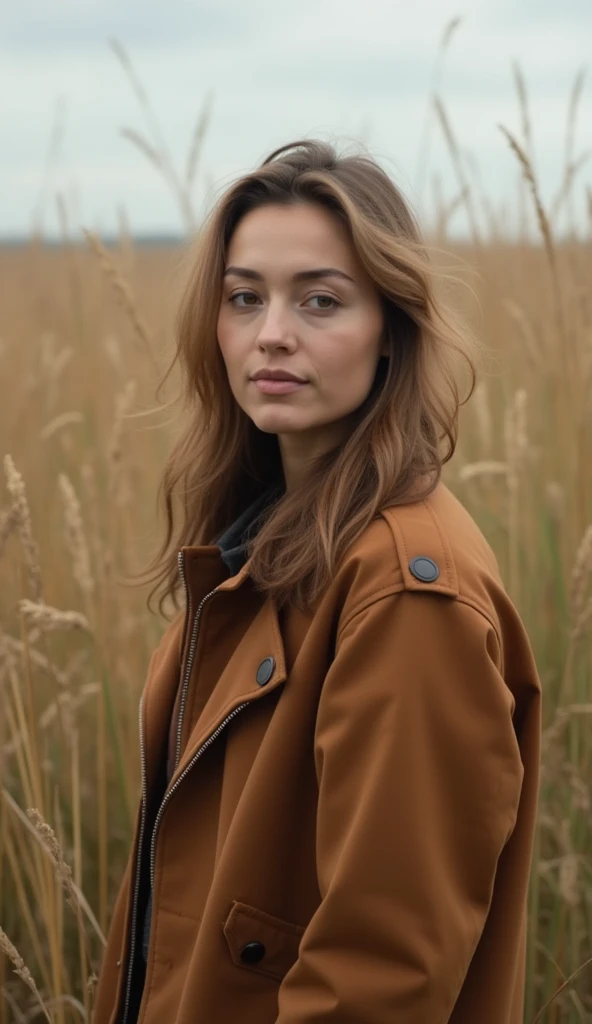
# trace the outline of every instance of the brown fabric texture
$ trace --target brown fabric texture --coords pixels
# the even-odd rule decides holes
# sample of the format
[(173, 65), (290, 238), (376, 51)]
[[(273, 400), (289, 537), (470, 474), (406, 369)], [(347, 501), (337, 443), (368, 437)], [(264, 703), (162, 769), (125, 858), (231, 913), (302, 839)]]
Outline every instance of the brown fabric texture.
[[(155, 842), (152, 920), (142, 1002), (137, 1020), (143, 1024), (474, 1024), (523, 1024), (527, 892), (538, 794), (541, 716), (540, 685), (531, 647), (519, 617), (502, 584), (494, 555), (472, 518), (442, 482), (428, 500), (382, 511), (351, 547), (314, 612), (307, 616), (287, 608), (279, 618), (273, 602), (254, 591), (246, 564), (230, 578), (216, 546), (183, 550), (192, 615), (203, 600), (183, 720), (180, 761), (169, 781)], [(189, 652), (184, 612), (170, 624), (150, 663), (141, 702), (148, 797), (166, 754), (174, 704)], [(115, 905), (97, 991), (94, 1024), (131, 1024), (125, 1013), (141, 814), (139, 810), (130, 858)], [(433, 581), (417, 578), (414, 558), (433, 559), (440, 573)], [(136, 920), (135, 948), (141, 945), (141, 921)], [(142, 848), (151, 847), (151, 827), (143, 836)]]

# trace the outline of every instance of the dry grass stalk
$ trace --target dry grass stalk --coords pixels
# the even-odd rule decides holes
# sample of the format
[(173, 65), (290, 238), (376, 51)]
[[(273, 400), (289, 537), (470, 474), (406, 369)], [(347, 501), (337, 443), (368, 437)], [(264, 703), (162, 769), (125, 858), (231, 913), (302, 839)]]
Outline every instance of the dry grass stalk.
[(527, 431), (527, 402), (528, 396), (525, 388), (520, 388), (515, 393), (513, 401), (505, 416), (504, 429), (505, 448), (508, 467), (508, 484), (511, 489), (517, 489), (520, 471), (529, 452), (529, 441)]
[(30, 807), (27, 811), (27, 816), (32, 823), (39, 837), (41, 843), (47, 852), (54, 866), (57, 877), (65, 892), (67, 901), (75, 912), (81, 912), (81, 904), (73, 881), (71, 869), (66, 862), (54, 831), (44, 819), (38, 809)]
[[(437, 53), (432, 70), (429, 97), (422, 133), (418, 149), (418, 157), (415, 177), (417, 181), (417, 193), (421, 200), (424, 192), (426, 173), (429, 165), (430, 133), (431, 120), (433, 112), (433, 105), (432, 100), (438, 90), (445, 58), (454, 34), (462, 22), (462, 16), (453, 16), (445, 25), (441, 35)], [(207, 187), (208, 193), (211, 189)]]
[(542, 735), (543, 745), (545, 747), (558, 741), (561, 733), (565, 725), (571, 720), (573, 716), (592, 716), (592, 703), (584, 704), (571, 704), (559, 707), (555, 713), (553, 721), (550, 726), (545, 729)]
[(565, 488), (556, 481), (548, 481), (545, 486), (545, 492), (547, 505), (552, 516), (556, 522), (561, 522), (565, 519), (566, 507), (566, 499)]
[(69, 693), (62, 693), (46, 707), (39, 719), (39, 726), (42, 730), (48, 728), (56, 718), (59, 710), (58, 704), (66, 705), (70, 713), (73, 721), (75, 712), (86, 703), (88, 699), (97, 695), (100, 690), (100, 686), (97, 682), (92, 682), (81, 685), (75, 696)]
[(578, 547), (570, 579), (570, 599), (573, 617), (577, 618), (581, 613), (589, 580), (592, 575), (592, 522), (586, 530)]
[[(75, 696), (67, 692), (60, 693), (43, 711), (38, 720), (39, 731), (44, 731), (50, 727), (60, 714), (64, 723), (64, 730), (69, 736), (75, 724), (75, 712), (86, 703), (89, 698), (96, 696), (100, 689), (99, 683), (82, 684)], [(7, 756), (14, 754), (25, 742), (26, 738), (22, 732), (11, 730), (12, 739), (3, 747), (2, 753)]]
[(566, 979), (562, 983), (552, 996), (542, 1007), (533, 1020), (533, 1024), (538, 1024), (544, 1020), (548, 1010), (562, 992), (571, 986), (578, 975), (587, 970), (592, 964), (592, 956), (583, 963)]
[[(68, 688), (69, 682), (68, 675), (64, 672), (54, 663), (48, 658), (40, 652), (28, 645), (27, 648), (29, 658), (33, 664), (42, 669), (52, 676), (56, 681), (59, 687), (64, 690)], [(22, 656), (26, 654), (25, 645), (22, 641), (7, 634), (1, 632), (0, 637), (3, 644)]]
[(13, 530), (17, 524), (17, 519), (13, 507), (0, 511), (0, 557)]
[(90, 458), (85, 458), (80, 469), (80, 473), (84, 491), (84, 503), (89, 524), (89, 544), (94, 562), (98, 588), (104, 592), (107, 578), (110, 559), (104, 543), (99, 516), (100, 500), (96, 477), (95, 470)]
[[(31, 733), (31, 715), (28, 716), (21, 680), (17, 671), (17, 665), (11, 649), (4, 641), (5, 634), (0, 633), (0, 665), (3, 677), (9, 682), (6, 691), (2, 696), (2, 721), (6, 722), (8, 737), (19, 737), (19, 744), (16, 749), (18, 770), (23, 790), (27, 799), (33, 801), (35, 793), (39, 793), (39, 777), (38, 763), (34, 761), (35, 738)], [(5, 747), (3, 753), (7, 752)]]
[(27, 499), (25, 485), (22, 475), (17, 471), (11, 456), (8, 454), (3, 458), (8, 490), (12, 500), (12, 511), (15, 518), (20, 537), (23, 556), (31, 591), (36, 602), (42, 602), (42, 581), (38, 547), (33, 535), (31, 515)]
[(198, 163), (207, 129), (209, 125), (211, 113), (213, 95), (210, 90), (206, 95), (203, 108), (198, 117), (192, 136), (188, 152), (186, 172), (186, 181), (187, 189), (191, 188), (195, 179)]
[(39, 992), (34, 979), (19, 953), (2, 928), (0, 926), (0, 950), (2, 950), (11, 962), (16, 973), (27, 986), (32, 993), (39, 1004), (47, 1021), (51, 1023), (52, 1019), (47, 1009)]
[(108, 358), (116, 373), (122, 375), (124, 367), (122, 356), (120, 343), (118, 337), (112, 333), (108, 333), (104, 339), (104, 347)]
[(43, 381), (43, 388), (45, 407), (48, 411), (53, 410), (58, 403), (60, 381), (64, 372), (74, 357), (75, 351), (72, 346), (67, 346), (56, 352), (56, 338), (54, 333), (49, 331), (43, 331), (39, 337), (41, 377)]
[(577, 111), (583, 93), (586, 75), (586, 70), (583, 66), (576, 74), (570, 95), (566, 126), (565, 149), (565, 161), (564, 182), (562, 193), (565, 198), (569, 195), (571, 180), (577, 171), (577, 165), (582, 163), (581, 156), (578, 161), (574, 160), (575, 139)]
[(188, 188), (184, 186), (176, 170), (174, 162), (165, 141), (157, 118), (151, 105), (146, 91), (136, 73), (129, 55), (119, 40), (111, 37), (110, 44), (124, 71), (148, 120), (156, 145), (154, 145), (136, 132), (129, 129), (123, 129), (122, 133), (138, 146), (164, 176), (179, 202), (180, 210), (188, 231), (194, 233), (196, 226), (195, 215), (192, 206)]
[(512, 69), (518, 97), (522, 131), (523, 136), (531, 164), (533, 159), (533, 146), (532, 129), (528, 106), (528, 99), (525, 81), (520, 67), (517, 62), (513, 62)]
[(65, 412), (53, 418), (40, 432), (39, 436), (41, 440), (47, 440), (57, 432), (67, 426), (75, 424), (80, 424), (84, 422), (84, 418), (82, 414), (73, 410), (72, 412)]
[(88, 650), (79, 648), (79, 649), (71, 653), (67, 663), (63, 671), (68, 688), (78, 683), (86, 666), (88, 665), (91, 654)]
[(576, 621), (572, 634), (573, 641), (575, 642), (581, 639), (583, 635), (587, 632), (589, 626), (592, 621), (592, 596), (581, 611)]
[(136, 266), (135, 255), (131, 230), (128, 217), (124, 206), (119, 205), (118, 208), (119, 252), (121, 263), (125, 270), (126, 276), (131, 277), (135, 276)]
[(20, 611), (31, 621), (39, 626), (42, 630), (49, 631), (57, 629), (76, 629), (91, 633), (91, 627), (86, 617), (79, 612), (71, 611), (62, 611), (50, 606), (33, 602), (27, 599), (20, 599), (19, 604)]
[(519, 388), (515, 393), (510, 407), (504, 417), (504, 437), (506, 456), (508, 467), (507, 479), (508, 495), (508, 557), (509, 563), (508, 572), (509, 576), (508, 580), (509, 590), (515, 600), (519, 602), (520, 588), (523, 584), (520, 571), (520, 548), (521, 506), (519, 498), (519, 486), (524, 465), (530, 453), (526, 422), (527, 394), (525, 388)]
[(551, 207), (551, 218), (555, 221), (560, 211), (562, 206), (572, 193), (572, 187), (575, 179), (580, 170), (584, 167), (591, 155), (590, 151), (585, 151), (575, 160), (566, 166), (563, 180), (557, 195)]
[(578, 906), (581, 901), (581, 893), (579, 883), (579, 869), (580, 859), (578, 855), (571, 852), (561, 857), (559, 867), (559, 877), (558, 881), (559, 889), (562, 898), (570, 907), (574, 908)]
[(49, 375), (53, 384), (57, 386), (59, 379), (74, 357), (74, 349), (71, 347), (65, 347), (55, 356), (55, 360), (51, 364), (49, 370)]
[(55, 348), (56, 336), (54, 332), (50, 330), (44, 330), (40, 333), (39, 340), (39, 344), (41, 352), (41, 368), (44, 376), (49, 375), (54, 364), (56, 356)]
[(540, 366), (541, 352), (541, 347), (535, 335), (533, 327), (526, 315), (523, 308), (515, 301), (506, 298), (502, 300), (502, 304), (517, 327), (523, 346), (532, 370), (537, 370)]
[(573, 800), (573, 807), (588, 815), (592, 806), (592, 790), (588, 781), (584, 780), (573, 765), (569, 764), (565, 766), (568, 777)]
[(153, 343), (148, 329), (140, 313), (136, 299), (129, 284), (122, 275), (110, 253), (95, 234), (87, 229), (83, 229), (88, 242), (98, 258), (101, 267), (107, 278), (111, 283), (121, 306), (131, 322), (134, 332), (148, 355), (156, 372), (158, 372), (158, 368), (154, 354)]
[(508, 463), (504, 462), (489, 460), (484, 460), (478, 462), (465, 464), (459, 471), (458, 477), (461, 483), (479, 476), (490, 475), (508, 475)]
[(157, 151), (147, 139), (138, 132), (133, 129), (127, 128), (122, 128), (120, 134), (130, 141), (144, 154), (157, 170), (163, 171), (164, 169), (159, 153)]
[(442, 204), (439, 211), (435, 232), (437, 237), (445, 237), (449, 221), (460, 207), (466, 202), (468, 195), (468, 191), (464, 188), (447, 204)]
[(461, 153), (442, 102), (436, 95), (434, 101), (434, 106), (448, 146), (458, 179), (461, 195), (463, 196), (470, 224), (473, 241), (475, 245), (480, 245), (480, 234), (472, 202), (470, 186), (465, 174)]
[(45, 205), (52, 189), (52, 179), (61, 154), (65, 132), (66, 110), (66, 101), (63, 95), (56, 99), (55, 104), (52, 127), (48, 142), (48, 147), (46, 152), (42, 179), (32, 214), (33, 233), (41, 235), (43, 227), (43, 218)]
[[(27, 811), (27, 816), (35, 831), (36, 837), (52, 863), (57, 880), (65, 894), (67, 903), (72, 907), (77, 919), (81, 974), (85, 981), (88, 976), (88, 966), (89, 960), (88, 941), (84, 928), (82, 914), (83, 909), (79, 894), (73, 881), (71, 871), (65, 860), (56, 836), (54, 832), (36, 808), (32, 808)], [(48, 1005), (59, 1005), (64, 1001), (71, 1002), (73, 997), (67, 995), (60, 995), (58, 999), (48, 1001)], [(54, 905), (52, 911), (52, 922), (61, 919), (61, 909)], [(62, 1020), (62, 1015), (57, 1019)]]
[(510, 131), (503, 125), (498, 126), (507, 139), (511, 148), (519, 160), (525, 179), (529, 185), (535, 206), (536, 216), (545, 245), (550, 263), (553, 269), (556, 270), (556, 257), (554, 243), (549, 222), (542, 203), (534, 170), (528, 156)]
[(57, 352), (55, 347), (56, 339), (54, 332), (42, 332), (40, 339), (41, 355), (41, 366), (44, 379), (53, 385), (53, 398), (57, 392), (57, 384), (64, 371), (73, 359), (76, 350), (71, 346), (65, 346)]
[[(31, 822), (28, 816), (6, 789), (2, 789), (1, 793), (2, 797), (11, 810), (27, 831), (39, 844), (41, 841), (41, 837), (37, 830)], [(106, 939), (92, 910), (82, 891), (76, 887), (76, 883), (73, 883), (76, 888), (76, 895), (79, 903), (88, 921), (100, 942), (103, 948), (106, 944)]]
[(109, 492), (112, 499), (117, 505), (123, 505), (129, 495), (129, 488), (126, 489), (126, 480), (121, 473), (123, 424), (129, 410), (132, 406), (135, 397), (137, 384), (135, 380), (129, 380), (126, 384), (124, 390), (117, 396), (115, 416), (109, 449), (109, 469), (110, 473)]
[(564, 369), (569, 381), (575, 383), (577, 370), (574, 360), (567, 328), (557, 263), (556, 252), (550, 224), (541, 199), (537, 181), (532, 165), (527, 155), (513, 135), (502, 125), (498, 126), (507, 139), (521, 166), (523, 174), (529, 186), (534, 201), (537, 220), (542, 235), (551, 273), (551, 283), (553, 292), (557, 329), (561, 345), (556, 347), (562, 354), (564, 365)]
[(453, 16), (447, 23), (443, 31), (440, 43), (440, 50), (445, 51), (449, 46), (452, 37), (463, 21), (462, 16)]
[(58, 480), (64, 506), (66, 529), (66, 541), (73, 560), (73, 574), (83, 594), (88, 598), (94, 593), (95, 583), (92, 573), (90, 555), (83, 522), (80, 503), (73, 486), (66, 474), (60, 473)]
[(472, 401), (473, 403), (472, 407), (476, 417), (483, 452), (486, 453), (491, 450), (493, 439), (493, 428), (488, 389), (485, 381), (482, 380), (477, 383)]
[(132, 405), (136, 392), (137, 385), (135, 380), (129, 380), (126, 384), (123, 391), (117, 396), (115, 417), (109, 449), (109, 459), (112, 464), (117, 465), (120, 463), (122, 456), (122, 446), (123, 422), (128, 412)]

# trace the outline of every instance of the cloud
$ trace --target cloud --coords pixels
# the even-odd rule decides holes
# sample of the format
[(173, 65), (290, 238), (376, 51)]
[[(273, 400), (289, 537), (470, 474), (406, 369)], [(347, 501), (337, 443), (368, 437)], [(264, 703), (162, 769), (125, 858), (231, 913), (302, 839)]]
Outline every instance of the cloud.
[[(370, 124), (369, 148), (413, 195), (420, 145), (439, 40), (451, 13), (449, 0), (416, 0), (412, 6), (391, 0), (306, 0), (288, 6), (273, 0), (226, 0), (222, 3), (170, 0), (168, 5), (108, 0), (53, 0), (50, 20), (40, 0), (30, 0), (5, 12), (0, 47), (0, 93), (5, 99), (0, 115), (3, 155), (0, 167), (0, 231), (28, 230), (31, 211), (40, 187), (56, 97), (66, 98), (65, 143), (49, 187), (69, 192), (77, 185), (83, 217), (99, 219), (106, 230), (115, 227), (118, 206), (126, 205), (134, 228), (179, 227), (178, 213), (161, 177), (119, 132), (124, 125), (146, 132), (142, 110), (106, 39), (114, 35), (124, 43), (150, 98), (177, 165), (184, 166), (190, 135), (207, 91), (214, 90), (212, 119), (203, 154), (202, 173), (210, 175), (218, 190), (288, 140), (316, 134), (352, 138), (363, 123)], [(545, 1), (525, 15), (531, 0), (472, 0), (470, 9), (452, 39), (438, 86), (461, 146), (472, 151), (482, 167), (484, 186), (495, 198), (515, 192), (517, 169), (497, 126), (500, 121), (518, 133), (519, 119), (510, 63), (519, 59), (527, 81), (543, 190), (552, 193), (560, 175), (568, 95), (575, 73), (587, 57), (586, 11), (576, 19), (576, 0), (566, 0), (559, 13)], [(429, 180), (437, 171), (448, 196), (458, 190), (448, 151), (432, 117)], [(590, 147), (591, 101), (589, 84), (582, 98), (578, 124), (578, 149)], [(205, 179), (200, 178), (195, 196), (198, 206), (204, 196)]]
[(52, 0), (50, 18), (47, 11), (47, 0), (25, 0), (4, 9), (2, 19), (2, 48), (13, 53), (50, 52), (62, 54), (77, 50), (97, 51), (103, 48), (108, 37), (114, 35), (132, 45), (141, 47), (157, 43), (162, 46), (186, 45), (189, 40), (193, 45), (205, 46), (212, 40), (241, 38), (257, 24), (260, 1), (243, 3), (238, 0), (225, 0), (221, 3), (201, 2), (197, 4), (192, 0), (171, 0), (166, 4), (148, 4), (143, 0), (126, 0), (125, 4), (112, 0), (89, 0), (82, 4), (77, 0)]
[(588, 0), (562, 0), (561, 4), (554, 0), (522, 0), (519, 4), (514, 0), (504, 0), (498, 7), (498, 14), (501, 21), (509, 26), (531, 25), (545, 26), (558, 25), (573, 28), (580, 32), (592, 27), (592, 6)]

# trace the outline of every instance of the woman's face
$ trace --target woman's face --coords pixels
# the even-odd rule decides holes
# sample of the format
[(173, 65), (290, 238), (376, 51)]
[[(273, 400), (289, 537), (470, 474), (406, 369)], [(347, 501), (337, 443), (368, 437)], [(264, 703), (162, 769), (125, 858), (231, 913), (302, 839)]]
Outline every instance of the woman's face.
[[(347, 419), (366, 398), (373, 383), (379, 356), (389, 351), (381, 341), (383, 318), (379, 292), (359, 262), (341, 222), (322, 207), (308, 203), (290, 206), (271, 205), (248, 212), (237, 226), (229, 244), (218, 324), (218, 340), (235, 400), (260, 430), (278, 435), (288, 490), (301, 478), (308, 457), (319, 455), (348, 435)], [(301, 387), (284, 394), (265, 394), (251, 378), (258, 370), (283, 369), (306, 381)], [(297, 277), (304, 272), (311, 275), (304, 280)]]

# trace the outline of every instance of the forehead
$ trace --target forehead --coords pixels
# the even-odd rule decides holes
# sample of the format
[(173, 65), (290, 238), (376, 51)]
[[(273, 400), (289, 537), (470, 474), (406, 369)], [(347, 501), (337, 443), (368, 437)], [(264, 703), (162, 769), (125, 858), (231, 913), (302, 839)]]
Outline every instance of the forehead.
[(338, 218), (322, 207), (307, 203), (288, 206), (270, 205), (251, 210), (241, 219), (234, 232), (228, 247), (228, 262), (238, 262), (239, 258), (246, 265), (253, 266), (246, 260), (261, 261), (277, 267), (279, 261), (292, 264), (295, 260), (322, 260), (318, 265), (327, 265), (329, 260), (339, 261), (338, 265), (344, 269), (356, 267), (356, 255), (345, 227)]

